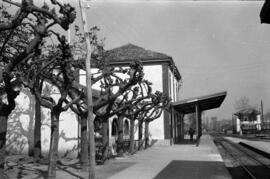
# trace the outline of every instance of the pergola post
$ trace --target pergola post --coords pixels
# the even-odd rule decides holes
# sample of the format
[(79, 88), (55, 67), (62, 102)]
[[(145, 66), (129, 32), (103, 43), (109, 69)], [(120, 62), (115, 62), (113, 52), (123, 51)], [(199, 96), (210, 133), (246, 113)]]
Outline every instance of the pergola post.
[(171, 111), (169, 116), (170, 118), (169, 117), (170, 123), (170, 145), (173, 145), (173, 110), (174, 110), (171, 106)]
[[(199, 140), (202, 134), (202, 116), (201, 118), (202, 111), (208, 110), (220, 107), (225, 98), (227, 94), (226, 90), (223, 92), (217, 93), (198, 97), (196, 98), (189, 99), (176, 102), (173, 103), (172, 106), (180, 115), (180, 126), (178, 126), (180, 138), (182, 141), (184, 138), (184, 123), (183, 119), (185, 114), (196, 113), (196, 128), (197, 138), (196, 136), (197, 145), (199, 144)], [(171, 127), (171, 136), (173, 136), (172, 130), (173, 130)]]
[(196, 126), (197, 138), (196, 140), (197, 144), (196, 144), (198, 147), (199, 143), (200, 137), (202, 133), (201, 130), (201, 111), (200, 111), (198, 103), (197, 102), (195, 106), (196, 110), (195, 108), (196, 112)]
[(177, 122), (178, 124), (176, 115), (174, 112), (174, 143), (177, 143), (177, 135), (178, 137), (177, 132)]
[(177, 126), (178, 130), (176, 131), (178, 131), (177, 136), (177, 143), (178, 141), (178, 144), (181, 139), (181, 114), (177, 114)]
[(184, 118), (185, 114), (183, 112), (180, 117), (180, 121), (181, 131), (181, 140), (184, 140)]

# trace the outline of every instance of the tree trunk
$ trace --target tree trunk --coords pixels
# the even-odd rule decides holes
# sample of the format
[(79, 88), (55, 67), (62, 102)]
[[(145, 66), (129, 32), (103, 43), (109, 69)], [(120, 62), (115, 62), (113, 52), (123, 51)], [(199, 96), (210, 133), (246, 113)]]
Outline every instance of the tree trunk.
[(134, 152), (134, 120), (130, 120), (130, 143), (129, 150), (130, 154), (133, 154)]
[(142, 135), (143, 131), (142, 133), (143, 121), (141, 120), (139, 120), (138, 125), (138, 135), (139, 145), (138, 143), (139, 147), (138, 145), (138, 150), (142, 150), (142, 144), (143, 146), (142, 139)]
[(51, 138), (50, 145), (49, 158), (48, 175), (47, 179), (55, 179), (56, 177), (56, 167), (57, 167), (56, 163), (58, 156), (58, 150), (59, 132), (59, 122), (60, 110), (56, 107), (54, 107), (51, 112)]
[(102, 157), (104, 162), (107, 159), (108, 155), (108, 141), (109, 143), (108, 138), (108, 120), (106, 119), (102, 119)]
[(117, 155), (120, 157), (122, 157), (124, 152), (123, 145), (124, 140), (123, 137), (124, 133), (123, 135), (123, 128), (124, 128), (123, 126), (124, 118), (123, 116), (119, 116), (118, 123), (118, 132), (117, 147)]
[(27, 130), (28, 134), (26, 137), (27, 137), (28, 145), (28, 156), (29, 156), (33, 157), (34, 155), (34, 140), (33, 142), (34, 138), (34, 135), (33, 137), (34, 131), (32, 130)]
[(2, 115), (0, 115), (0, 178), (4, 178), (4, 172), (5, 156), (5, 150), (6, 138), (7, 128), (7, 124), (8, 116)]
[(88, 138), (87, 134), (88, 136), (87, 129), (87, 116), (83, 116), (82, 118), (81, 116), (81, 143), (80, 147), (81, 147), (80, 157), (80, 161), (82, 168), (84, 171), (88, 169), (89, 163), (88, 146)]
[(34, 136), (34, 148), (33, 155), (36, 161), (38, 161), (41, 157), (41, 105), (39, 101), (39, 100), (36, 99), (35, 102), (35, 119)]
[[(96, 163), (95, 154), (96, 154), (95, 147), (95, 141), (94, 128), (94, 124), (93, 109), (91, 106), (90, 109), (88, 112), (88, 119), (89, 135), (89, 177), (87, 178), (91, 179), (95, 179), (95, 167)], [(89, 109), (89, 106), (88, 107)]]
[(149, 122), (147, 121), (145, 121), (145, 149), (149, 147)]

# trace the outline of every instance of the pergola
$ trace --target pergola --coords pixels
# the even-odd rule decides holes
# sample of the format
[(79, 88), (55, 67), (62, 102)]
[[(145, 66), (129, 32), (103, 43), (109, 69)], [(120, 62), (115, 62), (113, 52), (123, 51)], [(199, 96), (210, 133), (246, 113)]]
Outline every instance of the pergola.
[[(207, 95), (189, 99), (179, 101), (172, 104), (174, 110), (178, 111), (179, 113), (183, 115), (191, 113), (196, 113), (196, 122), (197, 140), (197, 145), (199, 144), (199, 140), (201, 135), (202, 135), (201, 121), (201, 115), (202, 111), (208, 110), (220, 107), (225, 98), (227, 94), (226, 90), (225, 92), (221, 92), (213, 94)], [(183, 125), (183, 119), (180, 122), (182, 127)], [(183, 127), (182, 128), (182, 136), (183, 134)]]

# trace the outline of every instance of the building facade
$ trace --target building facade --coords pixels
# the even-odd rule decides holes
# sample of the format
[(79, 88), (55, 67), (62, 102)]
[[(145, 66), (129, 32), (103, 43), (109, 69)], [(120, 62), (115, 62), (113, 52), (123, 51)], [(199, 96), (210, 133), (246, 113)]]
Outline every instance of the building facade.
[(234, 123), (236, 131), (236, 133), (244, 134), (247, 133), (255, 133), (261, 131), (262, 127), (261, 115), (260, 112), (254, 109), (248, 108), (250, 109), (245, 109), (241, 110), (234, 114), (236, 116)]
[[(143, 64), (145, 78), (153, 83), (153, 91), (157, 90), (168, 94), (173, 102), (179, 100), (179, 93), (182, 78), (172, 58), (164, 54), (147, 50), (131, 44), (127, 44), (118, 48), (113, 49), (106, 52), (107, 59), (110, 59), (110, 65), (115, 66), (128, 66), (131, 61), (136, 60), (140, 60)], [(10, 116), (8, 123), (7, 145), (7, 149), (10, 153), (14, 154), (29, 153), (29, 149), (33, 148), (33, 138), (35, 111), (35, 99), (28, 89), (24, 89), (16, 99), (17, 105), (15, 109)], [(59, 145), (59, 156), (78, 156), (78, 151), (80, 132), (80, 121), (76, 114), (69, 110), (60, 114)], [(171, 137), (171, 115), (175, 115), (170, 111), (164, 111), (162, 115), (157, 119), (150, 123), (150, 139), (158, 141), (157, 143), (169, 145)], [(42, 107), (42, 119), (41, 140), (43, 156), (48, 153), (50, 144), (50, 110), (46, 109)], [(109, 144), (112, 146), (115, 142), (117, 136), (116, 131), (117, 125), (115, 125), (116, 121), (116, 116), (114, 116), (109, 119)], [(52, 96), (57, 101), (59, 97), (59, 92), (49, 84), (47, 84), (44, 90)], [(129, 139), (129, 132), (130, 124), (128, 119), (124, 119), (124, 123), (123, 130), (125, 139)], [(85, 74), (81, 70), (80, 83), (85, 85)], [(138, 139), (138, 130), (135, 130), (135, 139)], [(99, 90), (98, 85), (94, 85), (93, 89)], [(97, 69), (92, 69), (93, 73)]]
[[(106, 52), (105, 56), (111, 66), (120, 66), (124, 67), (129, 65), (133, 60), (139, 60), (143, 63), (144, 77), (146, 79), (153, 83), (153, 91), (160, 91), (167, 94), (171, 98), (172, 102), (178, 101), (180, 97), (179, 95), (182, 82), (182, 78), (176, 65), (171, 57), (165, 54), (144, 49), (144, 48), (132, 44), (128, 44), (115, 48)], [(157, 119), (151, 122), (149, 128), (150, 135), (151, 139), (155, 140), (156, 144), (165, 145), (169, 145), (172, 137), (171, 116), (180, 115), (175, 111), (164, 111), (162, 115)], [(138, 136), (135, 132), (135, 138)]]

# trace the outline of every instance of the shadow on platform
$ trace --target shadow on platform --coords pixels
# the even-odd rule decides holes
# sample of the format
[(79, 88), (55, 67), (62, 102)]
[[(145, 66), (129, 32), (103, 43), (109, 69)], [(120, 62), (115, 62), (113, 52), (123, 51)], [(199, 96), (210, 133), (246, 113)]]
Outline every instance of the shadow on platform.
[(175, 179), (179, 178), (188, 179), (203, 179), (220, 178), (218, 179), (225, 178), (231, 178), (226, 170), (226, 169), (223, 162), (207, 161), (189, 161), (175, 160), (170, 163), (159, 173), (153, 178), (156, 179)]
[(176, 145), (179, 144), (188, 144), (195, 145), (197, 141), (196, 140), (192, 140), (192, 141), (189, 139), (184, 139), (175, 143)]

